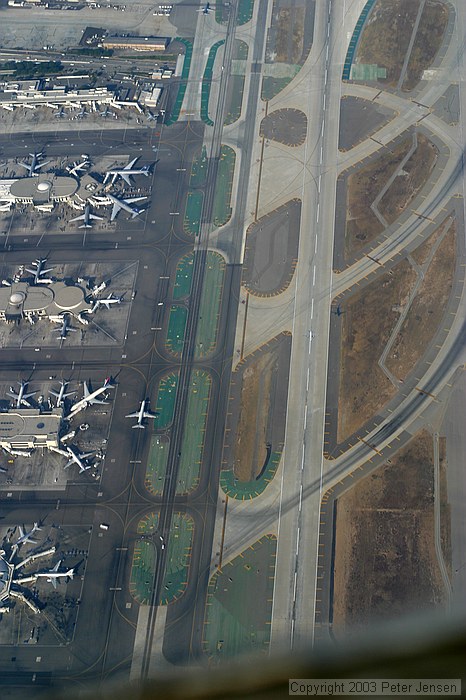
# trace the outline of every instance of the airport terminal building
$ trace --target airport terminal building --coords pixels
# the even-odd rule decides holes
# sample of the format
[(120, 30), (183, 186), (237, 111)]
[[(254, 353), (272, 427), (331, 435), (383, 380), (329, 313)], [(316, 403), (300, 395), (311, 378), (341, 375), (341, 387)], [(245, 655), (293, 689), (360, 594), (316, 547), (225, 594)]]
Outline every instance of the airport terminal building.
[(20, 178), (13, 181), (10, 187), (9, 192), (11, 199), (15, 202), (33, 205), (36, 209), (44, 211), (50, 211), (56, 203), (69, 201), (78, 190), (79, 184), (77, 180), (72, 177), (66, 176), (57, 176), (52, 173), (42, 173), (37, 176)]
[(42, 413), (39, 408), (14, 408), (5, 413), (0, 413), (0, 447), (9, 453), (44, 448), (50, 449), (59, 447), (59, 432), (63, 416), (63, 408), (55, 408), (49, 413)]
[(66, 285), (62, 280), (46, 285), (30, 285), (26, 282), (15, 282), (7, 287), (0, 287), (0, 321), (12, 323), (17, 323), (23, 319), (33, 322), (40, 318), (47, 318), (53, 322), (61, 322), (63, 314), (69, 313), (76, 317), (83, 313), (91, 310), (92, 306), (86, 299), (86, 294), (84, 289), (78, 285)]

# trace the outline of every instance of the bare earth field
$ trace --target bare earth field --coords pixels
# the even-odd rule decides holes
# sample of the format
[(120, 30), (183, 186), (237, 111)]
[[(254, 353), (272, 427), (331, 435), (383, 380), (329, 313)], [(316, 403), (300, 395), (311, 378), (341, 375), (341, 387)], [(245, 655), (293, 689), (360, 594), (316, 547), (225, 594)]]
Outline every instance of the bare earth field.
[(304, 25), (305, 7), (282, 7), (278, 10), (277, 33), (275, 48), (276, 52), (276, 61), (296, 64), (300, 62), (303, 51)]
[(389, 224), (393, 223), (415, 197), (427, 181), (435, 165), (438, 155), (438, 149), (422, 134), (417, 134), (417, 149), (403, 167), (403, 171), (396, 177), (386, 193), (379, 202), (378, 209)]
[(440, 497), (441, 543), (443, 556), (450, 579), (452, 572), (451, 561), (451, 508), (448, 501), (447, 482), (447, 468), (446, 445), (446, 437), (439, 437), (439, 456), (440, 478)]
[(228, 419), (229, 446), (225, 451), (225, 460), (233, 469), (235, 478), (242, 482), (252, 481), (260, 474), (270, 451), (281, 451), (283, 444), (286, 416), (289, 368), (291, 345), (291, 334), (282, 333), (242, 361), (233, 374)]
[(434, 0), (428, 0), (424, 8), (408, 64), (406, 76), (402, 86), (403, 91), (409, 91), (413, 89), (422, 78), (423, 71), (427, 69), (432, 63), (439, 49), (443, 39), (448, 20), (448, 10), (444, 3)]
[(438, 248), (433, 250), (434, 254), (430, 263), (426, 265), (423, 281), (415, 297), (386, 362), (387, 368), (400, 379), (404, 379), (424, 353), (438, 328), (444, 313), (451, 291), (455, 272), (456, 260), (456, 221), (449, 219), (447, 224), (441, 226), (439, 230), (443, 233), (443, 238), (437, 239)]
[(347, 187), (347, 218), (345, 238), (345, 251), (347, 256), (355, 253), (381, 233), (384, 227), (373, 212), (370, 206), (409, 151), (412, 143), (410, 138), (406, 138), (397, 145), (389, 149), (384, 149), (383, 154), (349, 176)]
[(395, 86), (399, 78), (419, 7), (420, 0), (377, 0), (369, 17), (366, 27), (363, 31), (357, 52), (356, 63), (376, 64), (387, 69), (387, 75), (386, 82)]
[(337, 507), (333, 610), (334, 633), (339, 634), (355, 632), (371, 623), (399, 617), (407, 613), (441, 606), (445, 598), (434, 547), (433, 438), (427, 431), (422, 431), (392, 459), (392, 463), (384, 465), (360, 481), (338, 499)]
[[(420, 5), (420, 0), (377, 0), (366, 27), (363, 31), (356, 58), (356, 63), (374, 64), (387, 69), (387, 79), (380, 79), (380, 83), (387, 83), (392, 86), (396, 86), (399, 80)], [(423, 71), (431, 65), (439, 49), (443, 39), (448, 20), (448, 11), (445, 4), (436, 0), (428, 0), (423, 10), (401, 88), (405, 91), (411, 91), (422, 78)]]
[(429, 259), (432, 254), (434, 247), (438, 245), (441, 238), (445, 235), (447, 231), (453, 224), (454, 220), (452, 216), (448, 216), (442, 223), (427, 239), (424, 243), (411, 253), (411, 257), (422, 267)]
[(337, 439), (339, 443), (351, 435), (380, 410), (385, 403), (395, 394), (396, 389), (379, 367), (378, 361), (401, 311), (407, 302), (416, 279), (416, 274), (407, 260), (403, 260), (391, 270), (391, 274), (387, 273), (358, 292), (344, 305), (345, 312), (342, 316), (340, 387), (339, 395)]
[(270, 401), (270, 391), (274, 358), (270, 353), (265, 353), (246, 369), (243, 375), (243, 382), (241, 396), (241, 410), (237, 433), (237, 455), (235, 459), (235, 476), (242, 481), (250, 481), (259, 473), (266, 456), (266, 446), (265, 433)]
[[(430, 176), (437, 160), (438, 150), (424, 134), (418, 132), (416, 148), (401, 169), (403, 159), (408, 155), (415, 142), (409, 137), (396, 144), (389, 145), (380, 156), (349, 175), (347, 183), (347, 215), (345, 237), (345, 257), (353, 255), (373, 240), (406, 209), (423, 187)], [(398, 170), (400, 170), (378, 203), (374, 202)], [(375, 214), (374, 207), (378, 211), (380, 218)]]

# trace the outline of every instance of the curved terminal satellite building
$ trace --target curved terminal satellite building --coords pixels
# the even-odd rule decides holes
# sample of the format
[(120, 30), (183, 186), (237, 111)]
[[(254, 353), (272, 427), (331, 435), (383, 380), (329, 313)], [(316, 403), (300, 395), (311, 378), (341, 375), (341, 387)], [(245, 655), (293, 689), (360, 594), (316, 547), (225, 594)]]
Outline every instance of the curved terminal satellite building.
[(17, 322), (24, 318), (31, 320), (47, 317), (52, 321), (56, 321), (65, 313), (70, 313), (76, 317), (84, 311), (90, 311), (92, 305), (86, 301), (86, 291), (78, 285), (67, 285), (61, 280), (48, 285), (32, 286), (25, 282), (14, 283), (7, 287), (0, 287), (0, 321)]
[(72, 177), (66, 176), (57, 176), (52, 173), (43, 173), (35, 177), (27, 177), (18, 179), (12, 182), (9, 191), (11, 198), (16, 202), (31, 204), (36, 208), (49, 209), (53, 208), (54, 204), (60, 202), (69, 201), (77, 191), (79, 187), (78, 181)]

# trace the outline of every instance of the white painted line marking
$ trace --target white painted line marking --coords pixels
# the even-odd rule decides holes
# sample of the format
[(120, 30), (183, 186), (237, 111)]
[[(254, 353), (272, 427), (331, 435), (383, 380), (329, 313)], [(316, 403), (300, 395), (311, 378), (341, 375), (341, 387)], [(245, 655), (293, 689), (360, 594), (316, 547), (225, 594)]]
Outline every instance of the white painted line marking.
[(302, 502), (303, 486), (301, 482), (300, 487), (299, 505), (299, 510), (301, 510)]
[(313, 319), (314, 309), (314, 299), (312, 299), (311, 302), (311, 320)]
[(324, 91), (323, 100), (323, 111), (325, 111), (326, 107), (326, 94)]
[(327, 42), (326, 51), (326, 61), (328, 61), (329, 53), (329, 45)]
[(321, 187), (321, 180), (322, 176), (320, 175), (319, 174), (318, 183), (318, 192), (320, 195)]
[(295, 570), (294, 577), (293, 596), (293, 601), (294, 603), (296, 599), (297, 581), (297, 573)]
[(317, 223), (319, 222), (320, 206), (320, 202), (319, 204), (318, 202), (317, 207), (316, 221)]
[(316, 273), (316, 267), (314, 264), (313, 271), (313, 286), (315, 285)]
[(318, 239), (316, 235), (315, 242), (314, 253), (317, 253), (317, 249)]
[(321, 145), (320, 154), (320, 164), (322, 164), (323, 160), (323, 145)]
[(323, 137), (324, 133), (325, 124), (325, 120), (323, 118), (321, 129), (321, 137)]
[(296, 555), (298, 554), (299, 548), (300, 529), (298, 526), (297, 530), (296, 545)]
[(327, 83), (328, 77), (328, 70), (326, 66), (325, 73), (325, 84)]
[(306, 403), (304, 413), (304, 431), (306, 430), (307, 426), (307, 411), (308, 407)]
[(309, 389), (310, 375), (310, 370), (309, 366), (307, 370), (306, 387), (306, 391), (310, 390)]

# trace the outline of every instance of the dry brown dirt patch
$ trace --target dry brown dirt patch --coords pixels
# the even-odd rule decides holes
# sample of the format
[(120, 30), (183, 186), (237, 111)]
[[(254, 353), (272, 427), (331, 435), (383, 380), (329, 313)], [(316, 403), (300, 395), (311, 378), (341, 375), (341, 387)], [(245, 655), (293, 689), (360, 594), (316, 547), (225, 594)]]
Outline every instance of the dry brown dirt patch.
[(379, 367), (378, 362), (400, 313), (408, 301), (410, 293), (416, 281), (416, 274), (407, 260), (403, 260), (390, 271), (359, 291), (343, 305), (341, 344), (341, 360), (337, 441), (341, 442), (352, 434), (379, 411), (383, 406), (395, 393), (396, 389)]
[(358, 482), (338, 499), (337, 507), (333, 610), (334, 632), (339, 633), (355, 631), (373, 622), (391, 619), (412, 611), (437, 607), (444, 602), (444, 591), (435, 553), (434, 536), (434, 510), (433, 437), (426, 431), (421, 431), (392, 460)]

